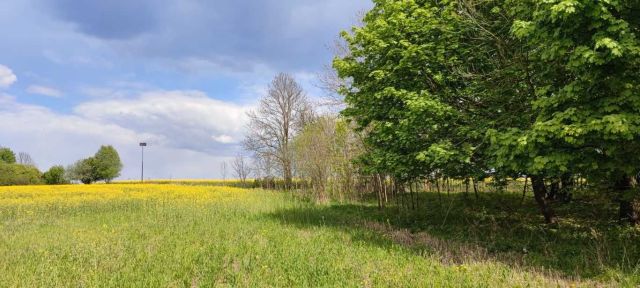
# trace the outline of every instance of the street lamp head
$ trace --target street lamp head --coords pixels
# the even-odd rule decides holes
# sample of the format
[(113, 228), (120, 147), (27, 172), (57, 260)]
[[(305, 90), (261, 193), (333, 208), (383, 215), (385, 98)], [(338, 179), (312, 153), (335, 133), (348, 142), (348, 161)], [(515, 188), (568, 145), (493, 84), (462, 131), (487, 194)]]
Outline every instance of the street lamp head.
[(142, 147), (146, 147), (147, 145), (147, 143), (145, 142), (141, 142), (139, 145)]

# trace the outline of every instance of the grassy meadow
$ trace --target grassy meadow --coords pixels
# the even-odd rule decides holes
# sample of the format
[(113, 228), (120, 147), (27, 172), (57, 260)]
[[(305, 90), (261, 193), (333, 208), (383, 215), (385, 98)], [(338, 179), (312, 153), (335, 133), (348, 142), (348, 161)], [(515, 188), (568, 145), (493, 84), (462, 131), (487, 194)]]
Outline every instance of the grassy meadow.
[[(609, 231), (595, 224), (588, 229), (577, 224), (583, 216), (566, 219), (557, 230), (540, 233), (542, 226), (534, 209), (504, 210), (504, 205), (519, 205), (519, 196), (494, 194), (483, 195), (483, 205), (466, 203), (460, 194), (445, 195), (444, 202), (439, 202), (429, 194), (422, 195), (421, 214), (380, 212), (372, 204), (335, 204), (318, 205), (299, 200), (287, 193), (226, 187), (146, 184), (113, 184), (109, 185), (26, 186), (0, 187), (0, 287), (209, 287), (213, 286), (270, 287), (463, 287), (552, 287), (635, 286), (640, 284), (638, 259), (640, 234), (637, 230)], [(592, 213), (604, 212), (602, 207), (592, 207)], [(586, 216), (593, 222), (609, 220)], [(569, 206), (564, 212), (573, 215)], [(500, 203), (501, 209), (492, 208)]]

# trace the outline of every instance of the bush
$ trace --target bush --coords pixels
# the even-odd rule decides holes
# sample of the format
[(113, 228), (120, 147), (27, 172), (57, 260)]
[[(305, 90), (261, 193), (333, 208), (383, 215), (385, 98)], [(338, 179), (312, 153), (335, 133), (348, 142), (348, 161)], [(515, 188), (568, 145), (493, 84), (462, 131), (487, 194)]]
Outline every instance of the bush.
[(68, 184), (69, 182), (65, 177), (65, 171), (64, 167), (60, 166), (52, 166), (48, 171), (43, 174), (43, 179), (45, 183), (45, 184), (52, 185)]
[(12, 164), (16, 163), (16, 158), (15, 154), (11, 149), (7, 148), (0, 147), (0, 163)]
[(17, 164), (12, 164), (0, 163), (0, 186), (19, 185), (33, 185), (42, 184), (41, 173), (38, 169), (32, 166), (28, 166)]

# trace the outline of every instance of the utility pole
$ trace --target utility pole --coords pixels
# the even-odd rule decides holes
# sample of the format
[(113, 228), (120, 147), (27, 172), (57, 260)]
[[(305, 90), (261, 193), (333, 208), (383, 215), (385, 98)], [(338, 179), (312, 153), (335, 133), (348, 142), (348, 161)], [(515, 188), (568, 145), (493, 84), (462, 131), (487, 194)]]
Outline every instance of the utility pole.
[(141, 183), (144, 183), (144, 147), (148, 146), (146, 142), (142, 142), (138, 145), (141, 147)]

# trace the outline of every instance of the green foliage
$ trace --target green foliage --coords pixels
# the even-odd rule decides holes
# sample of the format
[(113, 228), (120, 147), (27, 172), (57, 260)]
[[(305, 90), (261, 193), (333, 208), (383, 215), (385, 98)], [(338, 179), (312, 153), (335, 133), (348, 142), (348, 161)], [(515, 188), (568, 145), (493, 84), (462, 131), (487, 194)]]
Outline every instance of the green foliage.
[(14, 152), (12, 150), (8, 148), (0, 147), (0, 163), (12, 164), (16, 163), (16, 156)]
[(32, 185), (41, 184), (41, 173), (36, 167), (17, 164), (9, 164), (0, 162), (0, 186), (17, 185)]
[(313, 195), (308, 195), (321, 202), (331, 199), (343, 200), (347, 197), (353, 196), (357, 174), (357, 167), (352, 162), (363, 153), (362, 144), (356, 132), (341, 118), (325, 116), (316, 119), (307, 125), (294, 139), (292, 144), (296, 162), (296, 168), (300, 177), (309, 180)]
[(65, 170), (63, 166), (53, 166), (47, 171), (42, 175), (43, 181), (44, 179), (45, 184), (50, 185), (55, 185), (68, 184), (69, 181), (66, 179), (65, 174)]
[(342, 88), (348, 107), (343, 113), (368, 132), (367, 143), (371, 148), (363, 163), (372, 170), (390, 172), (401, 179), (421, 178), (436, 174), (458, 177), (474, 176), (490, 170), (500, 175), (539, 174), (554, 177), (572, 171), (579, 171), (591, 177), (608, 179), (614, 174), (637, 175), (640, 144), (640, 43), (636, 34), (640, 26), (637, 19), (640, 3), (632, 1), (481, 1), (472, 3), (457, 1), (400, 1), (380, 0), (364, 18), (363, 25), (343, 34), (350, 53), (334, 60), (334, 67), (348, 85)]
[(341, 90), (348, 104), (344, 114), (366, 132), (367, 151), (360, 162), (368, 173), (386, 173), (403, 182), (426, 178), (447, 177), (462, 179), (479, 178), (488, 174), (495, 178), (517, 177), (527, 175), (543, 180), (536, 188), (540, 205), (546, 216), (553, 217), (544, 199), (544, 179), (557, 179), (569, 174), (579, 174), (590, 183), (600, 183), (626, 190), (630, 185), (614, 185), (621, 178), (627, 182), (640, 171), (640, 76), (639, 1), (556, 0), (552, 1), (513, 0), (466, 1), (448, 0), (402, 1), (378, 0), (364, 18), (362, 25), (342, 34), (350, 52), (334, 60), (334, 67), (345, 83)]
[(97, 180), (103, 180), (108, 183), (113, 179), (118, 177), (122, 168), (122, 164), (118, 152), (111, 146), (101, 146), (98, 152), (93, 156), (95, 168), (94, 168), (96, 175), (93, 176)]
[(72, 181), (78, 181), (84, 184), (90, 184), (96, 181), (98, 181), (96, 169), (95, 160), (92, 156), (89, 158), (83, 159), (78, 161), (66, 169), (66, 178)]
[(119, 176), (122, 166), (118, 153), (112, 146), (102, 146), (94, 156), (78, 161), (66, 169), (66, 178), (72, 181), (78, 181), (84, 184), (90, 184), (99, 181), (104, 181), (108, 183), (115, 178)]
[(368, 153), (363, 157), (363, 164), (373, 172), (387, 172), (404, 181), (441, 175), (453, 177), (480, 176), (491, 169), (487, 166), (486, 133), (490, 128), (505, 125), (524, 126), (529, 119), (526, 86), (520, 79), (527, 69), (514, 57), (521, 51), (510, 33), (512, 14), (515, 9), (512, 4), (499, 1), (483, 1), (472, 7), (453, 1), (376, 1), (376, 6), (363, 18), (364, 26), (342, 35), (348, 43), (350, 54), (334, 60), (334, 68), (349, 85), (342, 88), (348, 107), (343, 114), (356, 122), (367, 134)]
[(535, 96), (530, 99), (533, 105), (535, 122), (525, 129), (503, 129), (491, 136), (496, 148), (496, 164), (551, 175), (557, 175), (570, 171), (578, 171), (593, 180), (610, 182), (619, 174), (636, 175), (640, 168), (637, 164), (640, 159), (640, 112), (640, 41), (636, 34), (640, 27), (636, 13), (640, 8), (640, 3), (636, 1), (546, 1), (541, 3), (524, 5), (527, 9), (512, 26), (513, 33), (529, 47), (528, 55), (529, 61), (543, 64), (534, 67), (532, 73), (536, 75)]

